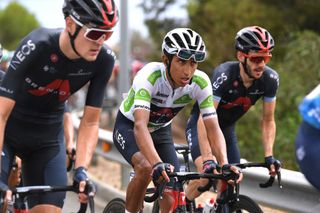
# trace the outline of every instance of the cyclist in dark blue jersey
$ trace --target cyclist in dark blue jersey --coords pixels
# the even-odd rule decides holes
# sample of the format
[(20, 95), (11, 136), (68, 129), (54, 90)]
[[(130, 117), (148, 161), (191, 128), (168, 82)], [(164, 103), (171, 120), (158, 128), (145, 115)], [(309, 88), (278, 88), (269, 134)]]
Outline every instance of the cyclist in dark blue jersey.
[[(237, 51), (236, 56), (239, 61), (234, 61), (226, 62), (220, 65), (213, 71), (211, 80), (213, 92), (214, 104), (217, 110), (219, 123), (226, 141), (228, 161), (232, 163), (240, 162), (240, 156), (235, 129), (236, 122), (260, 99), (263, 99), (262, 129), (262, 141), (264, 149), (264, 157), (269, 166), (270, 173), (275, 176), (275, 164), (279, 163), (273, 156), (273, 147), (275, 138), (276, 128), (274, 114), (276, 103), (276, 94), (279, 83), (278, 73), (266, 65), (269, 61), (271, 57), (271, 52), (274, 47), (274, 41), (270, 33), (263, 28), (257, 26), (245, 27), (237, 33), (235, 46)], [(199, 152), (204, 148), (198, 145), (206, 145), (206, 143), (199, 143), (198, 140), (206, 140), (206, 132), (203, 126), (201, 117), (199, 120), (199, 110), (196, 103), (188, 121), (186, 132), (187, 139), (191, 148), (191, 154), (199, 171), (203, 163)], [(187, 198), (192, 200), (200, 194), (196, 189), (201, 181), (195, 181), (189, 185), (187, 192)]]
[(304, 98), (299, 107), (299, 110), (303, 120), (298, 131), (295, 142), (296, 154), (297, 161), (299, 165), (301, 171), (309, 182), (320, 191), (320, 180), (319, 176), (320, 172), (320, 166), (318, 162), (320, 161), (320, 104), (320, 83), (318, 86)]
[[(86, 170), (90, 162), (98, 137), (99, 120), (105, 88), (114, 66), (115, 56), (112, 50), (103, 43), (111, 36), (118, 19), (118, 12), (113, 0), (65, 0), (63, 8), (65, 19), (65, 29), (50, 29), (40, 28), (33, 31), (22, 40), (12, 59), (8, 70), (0, 88), (0, 146), (2, 150), (1, 173), (1, 189), (5, 189), (12, 159), (15, 155), (19, 156), (23, 161), (22, 171), (24, 185), (63, 185), (67, 184), (65, 146), (63, 142), (63, 118), (65, 102), (67, 98), (89, 82), (86, 101), (77, 139), (77, 149), (74, 181), (79, 184), (80, 191), (84, 190), (87, 178)], [(43, 194), (29, 197), (29, 206), (35, 212), (61, 212), (66, 193)], [(86, 196), (80, 192), (79, 197), (81, 202), (86, 202)], [(10, 190), (5, 198), (10, 200)]]

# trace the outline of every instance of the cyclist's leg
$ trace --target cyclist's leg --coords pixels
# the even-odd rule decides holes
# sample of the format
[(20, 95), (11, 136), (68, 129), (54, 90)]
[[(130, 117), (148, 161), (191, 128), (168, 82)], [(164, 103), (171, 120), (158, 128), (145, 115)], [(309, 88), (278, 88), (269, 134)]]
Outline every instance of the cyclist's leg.
[(8, 139), (5, 139), (5, 142), (3, 146), (1, 157), (1, 181), (6, 184), (8, 183), (8, 180), (14, 157), (14, 154), (11, 147), (10, 147), (6, 141), (8, 141)]
[(226, 141), (227, 155), (229, 164), (230, 163), (239, 163), (240, 161), (240, 153), (237, 138), (235, 130), (235, 123), (227, 127), (221, 128), (222, 131)]
[[(180, 166), (178, 158), (176, 153), (175, 150), (172, 138), (172, 134), (171, 125), (169, 125), (156, 131), (152, 133), (152, 137), (155, 145), (155, 147), (162, 161), (166, 163), (169, 163), (174, 166), (174, 171), (178, 172), (180, 168)], [(174, 183), (172, 178), (170, 182), (167, 186), (163, 194), (163, 199), (159, 201), (161, 212), (172, 212), (174, 207), (175, 199), (173, 190), (174, 188)]]
[[(25, 141), (25, 143), (29, 143), (26, 149), (19, 148), (18, 153), (22, 160), (22, 172), (23, 182), (25, 186), (40, 185), (46, 185), (61, 186), (67, 184), (67, 175), (65, 161), (66, 163), (65, 146), (63, 140), (63, 131), (62, 124), (58, 124), (54, 125), (46, 126), (46, 130), (41, 137), (42, 140), (34, 141)], [(38, 195), (33, 195), (28, 197), (28, 205), (31, 210), (30, 212), (61, 212), (66, 194), (65, 192), (56, 192), (54, 193), (49, 193)], [(37, 130), (41, 132), (41, 129)]]
[(131, 196), (126, 196), (126, 209), (130, 212), (134, 213), (139, 211), (142, 207), (143, 201), (145, 195), (146, 189), (151, 180), (151, 173), (152, 169), (150, 164), (144, 156), (140, 151), (136, 143), (133, 129), (134, 125), (132, 121), (131, 121), (126, 118), (119, 112), (117, 116), (116, 121), (114, 127), (113, 136), (113, 140), (116, 147), (129, 164), (133, 166), (135, 173), (135, 175), (129, 183), (128, 185), (126, 194)]
[[(1, 157), (1, 182), (7, 185), (8, 185), (8, 180), (11, 169), (13, 158), (14, 154), (13, 154), (12, 150), (9, 145), (5, 142), (3, 146)], [(6, 202), (3, 206), (1, 203), (0, 208), (1, 212), (3, 212), (8, 208)], [(7, 141), (6, 139), (5, 141)]]

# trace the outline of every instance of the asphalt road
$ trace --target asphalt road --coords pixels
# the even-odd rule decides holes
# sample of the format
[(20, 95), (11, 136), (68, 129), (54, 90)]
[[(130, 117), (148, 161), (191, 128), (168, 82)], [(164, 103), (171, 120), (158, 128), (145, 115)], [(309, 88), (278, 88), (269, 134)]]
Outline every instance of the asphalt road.
[[(66, 198), (65, 204), (63, 209), (62, 212), (63, 213), (77, 213), (79, 209), (80, 205), (78, 201), (77, 194), (70, 192), (68, 192)], [(106, 203), (101, 200), (96, 196), (95, 199), (95, 213), (102, 213), (103, 209), (106, 204)], [(89, 207), (88, 206), (87, 213), (90, 213)]]

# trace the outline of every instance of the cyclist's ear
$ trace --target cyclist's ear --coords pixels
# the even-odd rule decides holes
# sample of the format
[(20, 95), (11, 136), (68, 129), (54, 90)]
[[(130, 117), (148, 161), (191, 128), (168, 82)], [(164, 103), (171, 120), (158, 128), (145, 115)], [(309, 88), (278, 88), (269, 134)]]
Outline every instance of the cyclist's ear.
[(167, 68), (169, 65), (169, 61), (168, 57), (164, 54), (162, 56), (162, 61)]

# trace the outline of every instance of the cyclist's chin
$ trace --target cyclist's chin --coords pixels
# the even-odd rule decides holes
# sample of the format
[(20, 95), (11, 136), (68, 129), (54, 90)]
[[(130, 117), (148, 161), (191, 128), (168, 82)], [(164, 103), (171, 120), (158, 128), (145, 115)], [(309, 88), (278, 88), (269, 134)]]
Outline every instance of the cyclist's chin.
[(90, 61), (95, 61), (97, 59), (97, 55), (87, 55), (82, 57), (87, 61), (92, 62)]

